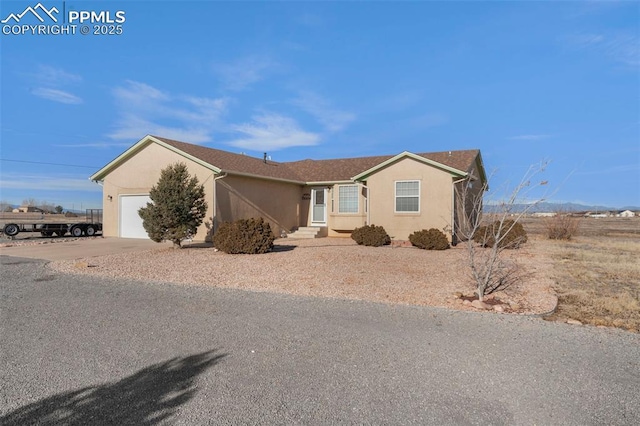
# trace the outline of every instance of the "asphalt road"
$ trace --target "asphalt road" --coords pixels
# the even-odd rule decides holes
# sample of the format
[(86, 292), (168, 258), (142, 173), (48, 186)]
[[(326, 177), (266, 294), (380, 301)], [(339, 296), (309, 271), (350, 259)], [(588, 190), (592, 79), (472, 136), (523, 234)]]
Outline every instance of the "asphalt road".
[(0, 425), (173, 424), (512, 424), (640, 425), (640, 335), (614, 330), (544, 322), (540, 319), (506, 315), (457, 312), (437, 309), (182, 286), (68, 276), (51, 272), (37, 260), (1, 256), (0, 331)]

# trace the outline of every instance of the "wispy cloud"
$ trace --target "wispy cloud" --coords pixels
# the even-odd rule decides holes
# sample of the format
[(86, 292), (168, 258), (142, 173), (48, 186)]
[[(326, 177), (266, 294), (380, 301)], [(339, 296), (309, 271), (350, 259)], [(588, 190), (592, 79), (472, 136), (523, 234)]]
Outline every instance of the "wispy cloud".
[(253, 117), (253, 122), (242, 124), (232, 126), (232, 130), (245, 136), (228, 142), (231, 146), (258, 151), (273, 151), (296, 146), (310, 146), (318, 144), (320, 140), (319, 135), (302, 130), (292, 118), (272, 113), (263, 113)]
[(237, 91), (245, 90), (250, 86), (264, 79), (268, 72), (278, 67), (278, 64), (270, 58), (263, 56), (252, 55), (227, 63), (218, 63), (213, 65), (213, 69), (220, 79), (223, 87), (228, 90)]
[(533, 141), (535, 141), (547, 139), (551, 138), (553, 135), (547, 134), (522, 134), (524, 135), (519, 135), (510, 137), (507, 139), (512, 140)]
[(35, 73), (31, 74), (34, 79), (43, 85), (60, 86), (71, 84), (76, 84), (82, 82), (82, 78), (80, 75), (71, 73), (61, 68), (57, 68), (49, 65), (39, 64)]
[(333, 108), (327, 100), (317, 94), (310, 91), (302, 91), (299, 95), (292, 103), (311, 115), (330, 132), (336, 132), (344, 129), (350, 122), (354, 121), (356, 117), (353, 113)]
[(40, 64), (35, 73), (30, 73), (29, 76), (35, 82), (36, 88), (31, 90), (31, 94), (44, 99), (66, 104), (79, 104), (84, 103), (82, 99), (69, 91), (66, 86), (79, 84), (83, 78), (79, 75), (70, 73), (62, 69), (46, 65)]
[(50, 88), (39, 87), (31, 91), (32, 94), (41, 98), (61, 103), (68, 104), (79, 104), (84, 103), (82, 99), (68, 92), (62, 90)]
[(108, 136), (112, 139), (119, 140), (136, 140), (147, 134), (156, 134), (193, 143), (204, 143), (212, 140), (214, 131), (219, 125), (228, 105), (228, 98), (209, 98), (184, 95), (176, 95), (161, 90), (144, 83), (133, 81), (126, 81), (124, 85), (113, 89), (116, 104), (119, 109), (119, 117), (115, 124), (114, 129)]
[(55, 177), (48, 174), (31, 174), (9, 173), (3, 173), (0, 179), (0, 186), (4, 189), (37, 190), (66, 191), (76, 191), (99, 192), (103, 189), (94, 183), (85, 178), (62, 176)]
[(590, 33), (576, 34), (568, 36), (563, 39), (565, 44), (572, 48), (587, 49), (593, 50), (607, 56), (615, 61), (631, 67), (640, 67), (640, 38), (637, 34), (628, 32), (618, 32), (611, 34), (600, 34)]

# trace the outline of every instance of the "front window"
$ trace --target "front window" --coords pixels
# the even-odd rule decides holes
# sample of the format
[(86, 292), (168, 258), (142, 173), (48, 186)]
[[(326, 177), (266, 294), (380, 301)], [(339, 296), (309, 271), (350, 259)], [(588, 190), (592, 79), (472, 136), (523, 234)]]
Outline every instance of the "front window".
[(416, 180), (412, 181), (395, 181), (395, 212), (404, 213), (416, 213), (420, 211), (419, 207), (420, 205), (420, 182)]
[(338, 187), (338, 213), (358, 213), (358, 206), (359, 202), (358, 191), (358, 185), (342, 185)]

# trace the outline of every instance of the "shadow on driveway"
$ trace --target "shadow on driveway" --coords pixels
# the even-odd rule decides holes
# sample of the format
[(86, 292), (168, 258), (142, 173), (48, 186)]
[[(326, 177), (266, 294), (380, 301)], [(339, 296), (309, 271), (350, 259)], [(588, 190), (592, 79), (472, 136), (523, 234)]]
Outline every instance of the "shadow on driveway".
[(216, 355), (213, 350), (186, 357), (176, 358), (143, 369), (115, 383), (108, 383), (98, 386), (84, 388), (55, 395), (17, 409), (0, 418), (0, 425), (23, 425), (27, 424), (50, 425), (99, 425), (104, 424), (123, 425), (127, 424), (144, 425), (154, 425), (165, 421), (175, 414), (179, 407), (189, 401), (196, 393), (195, 379), (207, 369), (217, 364), (226, 354)]

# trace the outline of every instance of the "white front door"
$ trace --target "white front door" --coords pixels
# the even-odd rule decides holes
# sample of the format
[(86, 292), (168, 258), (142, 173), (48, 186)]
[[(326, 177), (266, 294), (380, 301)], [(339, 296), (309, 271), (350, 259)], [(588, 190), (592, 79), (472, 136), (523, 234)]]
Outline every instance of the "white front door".
[(311, 219), (312, 225), (326, 225), (327, 207), (327, 188), (312, 188), (311, 193)]

